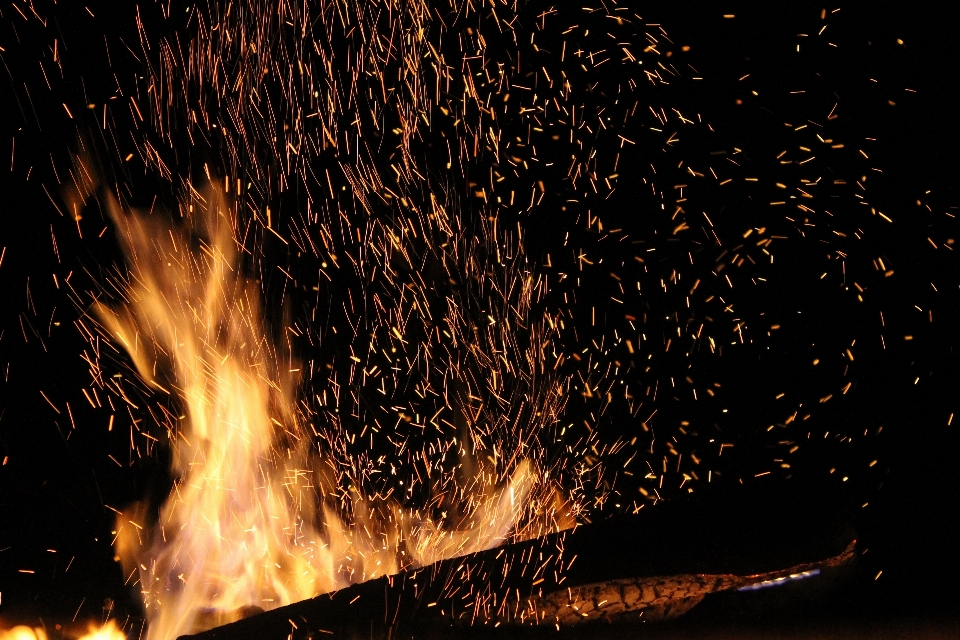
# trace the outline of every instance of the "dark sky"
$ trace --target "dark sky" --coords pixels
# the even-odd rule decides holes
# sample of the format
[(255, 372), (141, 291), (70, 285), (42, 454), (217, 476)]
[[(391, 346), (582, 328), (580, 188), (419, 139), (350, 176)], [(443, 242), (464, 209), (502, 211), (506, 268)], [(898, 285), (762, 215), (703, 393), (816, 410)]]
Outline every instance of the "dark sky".
[[(641, 417), (613, 408), (604, 427), (607, 438), (626, 435), (655, 408), (663, 422), (703, 424), (701, 438), (679, 447), (701, 447), (713, 428), (717, 439), (735, 443), (715, 467), (724, 471), (702, 493), (720, 501), (762, 481), (804, 486), (809, 500), (843, 512), (856, 528), (865, 553), (844, 596), (861, 611), (876, 611), (895, 603), (905, 611), (948, 611), (956, 592), (958, 534), (948, 524), (960, 501), (958, 438), (957, 370), (960, 270), (947, 242), (960, 241), (955, 85), (958, 69), (948, 2), (866, 3), (825, 7), (805, 2), (646, 3), (636, 9), (648, 22), (661, 24), (670, 36), (672, 60), (691, 65), (700, 81), (657, 90), (650, 98), (712, 123), (712, 137), (693, 132), (677, 154), (692, 166), (725, 161), (733, 148), (742, 149), (738, 170), (771, 184), (790, 172), (772, 161), (781, 148), (807, 144), (796, 129), (807, 122), (845, 142), (851, 153), (817, 166), (826, 181), (849, 180), (829, 219), (794, 223), (799, 235), (784, 243), (766, 273), (774, 284), (734, 294), (737, 311), (751, 323), (779, 326), (718, 360), (667, 354), (650, 366), (632, 363), (624, 378), (640, 388), (659, 383), (664, 389), (689, 373), (716, 381), (723, 396), (695, 404), (666, 393), (647, 404)], [(110, 267), (122, 261), (109, 224), (90, 211), (80, 226), (64, 215), (61, 186), (78, 135), (92, 131), (103, 104), (118, 90), (131, 92), (139, 72), (136, 5), (113, 1), (78, 3), (12, 3), (0, 12), (0, 279), (0, 618), (97, 616), (106, 597), (131, 605), (110, 545), (114, 511), (166, 485), (164, 452), (137, 459), (130, 453), (128, 429), (106, 430), (106, 414), (92, 408), (79, 390), (90, 382), (81, 353), (90, 348), (72, 323)], [(607, 229), (622, 227), (653, 248), (675, 227), (670, 221), (634, 216), (631, 207), (653, 206), (639, 181), (649, 165), (667, 166), (666, 151), (640, 137), (639, 147), (625, 151), (618, 192), (608, 202), (591, 205)], [(673, 263), (640, 271), (629, 248), (606, 249), (572, 204), (565, 217), (537, 213), (519, 218), (532, 235), (528, 247), (538, 265), (557, 255), (566, 231), (585, 249), (623, 266), (619, 275), (654, 288)], [(725, 192), (710, 192), (692, 205), (718, 214), (717, 227), (738, 233), (765, 225), (768, 198), (740, 179)], [(598, 307), (613, 329), (626, 330), (623, 310), (608, 300), (613, 284), (606, 272), (584, 278), (574, 310), (579, 319)], [(648, 333), (673, 330), (657, 319), (687, 308), (664, 293), (625, 315), (648, 319)], [(815, 437), (789, 469), (763, 475), (783, 453), (766, 427), (774, 421), (790, 440)], [(857, 174), (867, 175), (869, 205), (893, 218), (892, 224), (864, 213), (852, 194)], [(569, 202), (561, 180), (545, 169), (536, 169), (549, 186), (545, 207)], [(597, 74), (598, 96), (581, 98), (603, 106), (612, 99), (601, 90), (617, 80), (606, 71)], [(814, 406), (815, 429), (798, 429), (804, 403)], [(175, 32), (184, 25), (150, 21), (146, 10), (148, 30)], [(149, 204), (149, 179), (132, 178), (142, 190), (134, 200)], [(622, 492), (631, 503), (638, 489), (624, 476)], [(570, 408), (579, 419), (593, 414), (587, 403)], [(598, 338), (583, 319), (583, 342)], [(684, 178), (672, 159), (669, 180)], [(724, 248), (703, 245), (715, 257)], [(877, 255), (891, 264), (880, 270)]]

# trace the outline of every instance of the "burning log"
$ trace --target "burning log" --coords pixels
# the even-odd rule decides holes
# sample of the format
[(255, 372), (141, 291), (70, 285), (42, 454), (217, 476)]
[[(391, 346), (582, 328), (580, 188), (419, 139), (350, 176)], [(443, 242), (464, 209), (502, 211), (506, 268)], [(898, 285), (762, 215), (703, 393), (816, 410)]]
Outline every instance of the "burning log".
[(828, 514), (813, 513), (811, 507), (789, 499), (777, 503), (749, 500), (731, 503), (667, 505), (645, 514), (615, 518), (498, 549), (494, 549), (373, 580), (197, 634), (196, 640), (260, 640), (319, 637), (328, 633), (347, 634), (421, 629), (425, 625), (547, 625), (559, 628), (599, 620), (608, 622), (669, 620), (685, 613), (711, 593), (733, 589), (757, 588), (815, 575), (824, 569), (840, 566), (853, 557), (855, 542), (847, 525)]
[(538, 624), (555, 624), (559, 626), (570, 626), (597, 619), (613, 622), (641, 619), (648, 622), (667, 620), (679, 617), (701, 602), (707, 594), (726, 590), (758, 587), (792, 579), (799, 579), (818, 574), (821, 569), (839, 566), (853, 557), (856, 542), (852, 541), (842, 553), (822, 561), (807, 563), (781, 570), (744, 576), (729, 574), (714, 575), (692, 574), (663, 577), (644, 577), (615, 580), (579, 586), (573, 589), (555, 591), (531, 601), (539, 617), (534, 621)]

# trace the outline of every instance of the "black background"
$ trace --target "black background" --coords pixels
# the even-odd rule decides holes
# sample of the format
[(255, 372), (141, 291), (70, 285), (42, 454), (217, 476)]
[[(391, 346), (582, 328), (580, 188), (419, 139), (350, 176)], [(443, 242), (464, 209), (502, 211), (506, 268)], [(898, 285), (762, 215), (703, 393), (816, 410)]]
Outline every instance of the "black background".
[[(810, 360), (809, 340), (844, 343), (859, 337), (855, 394), (828, 417), (850, 433), (884, 426), (881, 434), (840, 451), (821, 449), (791, 478), (770, 481), (804, 483), (811, 500), (852, 514), (864, 553), (828, 597), (811, 601), (841, 617), (950, 613), (955, 600), (960, 538), (950, 522), (960, 501), (957, 447), (960, 403), (956, 403), (960, 272), (943, 239), (959, 236), (955, 220), (945, 215), (959, 205), (956, 152), (960, 138), (953, 91), (958, 71), (948, 3), (864, 3), (841, 7), (824, 36), (835, 32), (836, 51), (799, 56), (797, 34), (818, 28), (822, 5), (811, 3), (670, 3), (637, 9), (663, 24), (705, 81), (678, 97), (706, 116), (723, 135), (757, 149), (776, 144), (774, 120), (824, 117), (836, 101), (846, 135), (877, 138), (869, 149), (871, 165), (883, 171), (871, 176), (871, 199), (897, 222), (870, 237), (897, 270), (868, 311), (848, 303), (839, 286), (827, 293), (816, 281), (819, 273), (805, 249), (784, 252), (779, 288), (754, 304), (765, 309), (803, 309), (807, 317), (784, 328), (773, 356), (734, 355), (719, 374), (733, 395), (733, 412), (762, 411), (751, 389), (779, 386), (791, 391), (810, 387), (814, 373), (796, 363)], [(104, 268), (121, 260), (106, 225), (85, 224), (81, 240), (72, 221), (59, 212), (58, 184), (68, 147), (75, 144), (78, 118), (69, 118), (63, 104), (102, 103), (120, 78), (136, 74), (137, 64), (123, 44), (136, 42), (135, 10), (131, 3), (91, 2), (88, 13), (82, 5), (47, 7), (47, 26), (20, 17), (14, 8), (3, 8), (0, 97), (0, 246), (5, 251), (0, 271), (0, 523), (0, 620), (13, 621), (39, 616), (62, 620), (100, 617), (105, 597), (117, 600), (119, 608), (134, 607), (110, 548), (113, 512), (144, 494), (163, 474), (163, 454), (129, 467), (127, 432), (85, 423), (95, 419), (79, 390), (88, 378), (87, 366), (78, 356), (87, 346), (71, 323), (77, 315), (63, 280), (73, 271), (79, 283), (100, 280)], [(761, 595), (749, 603), (724, 601), (725, 611), (751, 617), (804, 609), (807, 601), (794, 589), (793, 596)], [(741, 489), (737, 479), (754, 477), (753, 452), (746, 440), (728, 481), (709, 488), (717, 501)], [(877, 338), (877, 309), (892, 326), (883, 347)], [(58, 39), (64, 72), (49, 64), (49, 46)], [(858, 470), (873, 458), (881, 462), (867, 474)], [(44, 54), (50, 89), (37, 63)], [(789, 96), (793, 86), (806, 88), (809, 95)], [(11, 164), (4, 158), (15, 143)]]

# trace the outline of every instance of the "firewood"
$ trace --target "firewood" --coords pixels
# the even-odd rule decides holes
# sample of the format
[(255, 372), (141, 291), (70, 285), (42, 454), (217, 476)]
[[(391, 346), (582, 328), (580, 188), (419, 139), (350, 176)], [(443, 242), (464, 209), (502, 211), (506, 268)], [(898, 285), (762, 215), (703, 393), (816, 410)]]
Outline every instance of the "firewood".
[(275, 640), (324, 637), (328, 634), (393, 633), (454, 625), (485, 626), (523, 625), (564, 627), (599, 620), (610, 622), (667, 620), (684, 614), (711, 593), (788, 580), (836, 567), (852, 559), (855, 547), (852, 532), (835, 510), (825, 508), (805, 495), (773, 495), (732, 502), (667, 506), (633, 516), (623, 516), (528, 541), (441, 562), (369, 581), (190, 636), (198, 640)]

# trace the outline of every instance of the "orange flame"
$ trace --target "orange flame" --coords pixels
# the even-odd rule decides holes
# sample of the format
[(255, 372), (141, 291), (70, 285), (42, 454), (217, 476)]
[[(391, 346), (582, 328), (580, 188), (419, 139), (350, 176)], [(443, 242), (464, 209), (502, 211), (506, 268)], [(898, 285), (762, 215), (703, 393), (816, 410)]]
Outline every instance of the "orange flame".
[(125, 640), (126, 636), (116, 625), (115, 620), (110, 620), (105, 624), (98, 628), (94, 625), (90, 624), (88, 633), (78, 639), (80, 640)]
[[(111, 620), (99, 627), (93, 624), (89, 624), (88, 633), (78, 638), (78, 640), (126, 640), (125, 634), (118, 628), (114, 620)], [(7, 630), (0, 630), (0, 640), (47, 640), (48, 636), (42, 627), (33, 628), (24, 625), (20, 625)]]
[(166, 421), (173, 455), (174, 488), (157, 515), (151, 515), (146, 504), (136, 505), (118, 519), (116, 548), (128, 574), (137, 573), (148, 619), (148, 639), (165, 640), (235, 620), (251, 611), (273, 608), (407, 568), (498, 546), (524, 516), (539, 475), (529, 461), (519, 461), (507, 481), (498, 485), (495, 474), (485, 472), (466, 499), (465, 516), (454, 530), (445, 530), (394, 503), (383, 505), (351, 492), (351, 517), (347, 520), (325, 499), (335, 488), (322, 471), (327, 461), (316, 451), (295, 410), (294, 395), (297, 383), (272, 345), (262, 323), (258, 290), (242, 277), (234, 231), (234, 215), (223, 195), (211, 190), (193, 201), (201, 203), (181, 227), (160, 222), (158, 217), (124, 211), (113, 198), (108, 202), (130, 270), (122, 307), (114, 309), (99, 304), (95, 311), (110, 336), (124, 346), (145, 382), (177, 399), (184, 415)]
[(47, 636), (42, 628), (33, 628), (23, 625), (19, 625), (7, 630), (0, 630), (0, 640), (47, 640)]

